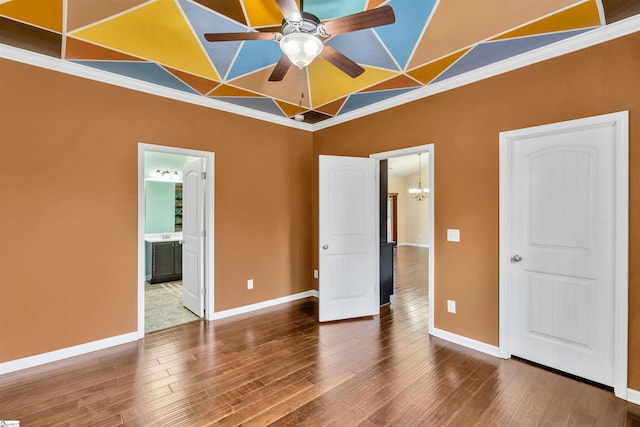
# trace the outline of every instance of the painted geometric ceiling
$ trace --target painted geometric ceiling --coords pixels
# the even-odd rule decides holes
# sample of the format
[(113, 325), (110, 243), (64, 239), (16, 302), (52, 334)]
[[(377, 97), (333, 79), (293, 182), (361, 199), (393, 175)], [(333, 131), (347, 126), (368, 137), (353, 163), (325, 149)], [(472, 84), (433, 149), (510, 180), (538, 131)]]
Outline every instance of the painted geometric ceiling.
[(324, 41), (363, 67), (366, 71), (357, 78), (351, 78), (320, 57), (302, 70), (291, 67), (282, 82), (269, 82), (268, 78), (282, 53), (277, 42), (270, 40), (206, 42), (204, 33), (262, 31), (279, 31), (283, 17), (274, 0), (0, 0), (0, 42), (31, 50), (72, 62), (281, 117), (303, 114), (307, 123), (314, 123), (360, 109), (367, 106), (606, 25), (602, 0), (305, 0), (302, 8), (324, 21), (386, 5), (393, 8), (397, 20), (394, 24), (337, 35)]

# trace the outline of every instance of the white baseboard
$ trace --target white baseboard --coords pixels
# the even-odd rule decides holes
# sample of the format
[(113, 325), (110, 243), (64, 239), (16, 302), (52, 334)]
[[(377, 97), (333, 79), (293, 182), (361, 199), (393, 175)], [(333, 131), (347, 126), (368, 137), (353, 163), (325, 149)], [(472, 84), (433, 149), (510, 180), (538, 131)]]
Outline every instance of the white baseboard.
[(0, 375), (45, 364), (107, 348), (134, 341), (138, 339), (136, 331), (129, 333), (87, 343), (61, 349), (37, 355), (5, 362), (0, 364)]
[(432, 328), (431, 335), (462, 346), (485, 353), (495, 357), (499, 357), (499, 347), (491, 345), (469, 338), (446, 331), (436, 328)]
[(640, 405), (640, 391), (628, 388), (627, 391), (627, 398), (626, 400), (637, 405)]
[(317, 298), (319, 298), (319, 291), (317, 290), (311, 290), (310, 293), (311, 291), (311, 296)]
[(220, 319), (240, 314), (243, 314), (257, 310), (274, 306), (280, 304), (297, 300), (309, 297), (317, 296), (317, 291), (311, 290), (296, 294), (257, 303), (236, 308), (213, 313), (212, 320)]
[[(137, 332), (133, 332), (125, 334), (49, 352), (11, 361), (0, 363), (0, 375), (9, 373), (76, 356), (130, 342), (135, 341), (139, 338)], [(224, 311), (218, 312), (213, 314), (213, 320), (249, 312), (308, 297), (318, 297), (318, 291), (313, 290), (300, 293)]]
[(397, 246), (407, 246), (418, 247), (429, 248), (429, 246), (428, 244), (424, 244), (414, 243), (402, 242), (404, 243), (397, 243)]

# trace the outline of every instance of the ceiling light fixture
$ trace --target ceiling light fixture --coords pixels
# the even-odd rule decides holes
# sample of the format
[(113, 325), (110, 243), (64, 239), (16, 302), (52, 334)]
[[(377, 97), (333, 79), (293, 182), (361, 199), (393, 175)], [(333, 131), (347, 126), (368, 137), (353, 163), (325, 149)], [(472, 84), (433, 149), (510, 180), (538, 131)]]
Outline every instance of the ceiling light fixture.
[(284, 54), (286, 54), (292, 64), (300, 68), (303, 68), (307, 66), (322, 52), (323, 44), (321, 40), (316, 36), (312, 34), (303, 32), (293, 32), (283, 36), (280, 41), (280, 47)]
[(423, 188), (421, 181), (421, 153), (418, 153), (418, 160), (419, 164), (418, 175), (418, 188), (412, 188), (408, 190), (410, 194), (415, 200), (419, 201), (423, 201), (429, 196), (430, 190), (429, 188)]
[(279, 39), (280, 48), (287, 57), (291, 63), (301, 69), (309, 65), (315, 58), (321, 54), (324, 46), (320, 36), (324, 37), (328, 37), (320, 20), (314, 15), (302, 11), (296, 20), (284, 19), (282, 29), (282, 34)]

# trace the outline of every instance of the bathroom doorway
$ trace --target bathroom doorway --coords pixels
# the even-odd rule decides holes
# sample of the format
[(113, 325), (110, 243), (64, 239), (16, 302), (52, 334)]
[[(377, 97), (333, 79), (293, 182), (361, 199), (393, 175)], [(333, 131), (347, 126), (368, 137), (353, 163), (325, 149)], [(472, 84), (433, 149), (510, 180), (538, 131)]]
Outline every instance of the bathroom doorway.
[[(138, 336), (143, 337), (145, 333), (151, 332), (202, 318), (211, 319), (213, 303), (213, 183), (214, 153), (140, 143), (139, 147), (138, 218)], [(198, 175), (199, 185), (193, 188), (193, 174), (189, 167), (198, 162), (202, 168)], [(194, 224), (189, 218), (198, 218), (197, 231), (183, 229), (183, 223)], [(193, 309), (194, 289), (200, 301), (201, 309)], [(194, 246), (199, 254), (201, 261), (194, 264)], [(189, 171), (189, 186), (185, 180), (185, 171)], [(190, 305), (184, 302), (185, 295), (190, 298)], [(188, 263), (182, 262), (186, 255)], [(188, 292), (183, 292), (188, 284)], [(185, 237), (183, 231), (189, 234)]]

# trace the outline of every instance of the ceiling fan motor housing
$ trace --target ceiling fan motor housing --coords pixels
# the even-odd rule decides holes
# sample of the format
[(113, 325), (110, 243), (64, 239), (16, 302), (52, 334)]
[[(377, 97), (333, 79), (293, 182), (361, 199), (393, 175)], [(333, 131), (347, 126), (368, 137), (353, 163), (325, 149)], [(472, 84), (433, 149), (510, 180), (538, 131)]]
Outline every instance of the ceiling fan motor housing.
[(302, 17), (302, 21), (289, 21), (285, 18), (282, 22), (282, 34), (285, 35), (290, 34), (295, 32), (299, 32), (311, 34), (316, 35), (324, 35), (324, 33), (321, 29), (321, 22), (319, 18), (312, 14), (307, 12), (301, 12)]

